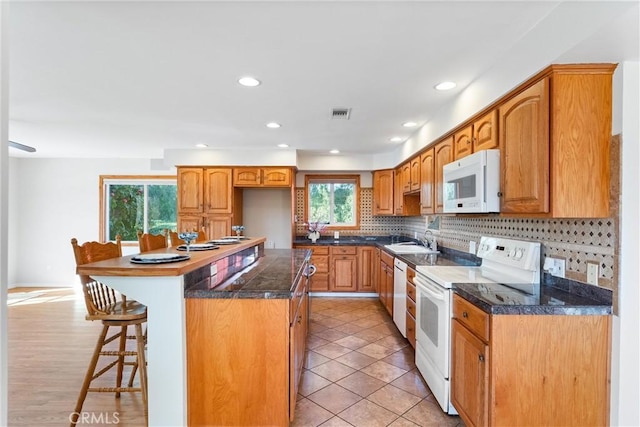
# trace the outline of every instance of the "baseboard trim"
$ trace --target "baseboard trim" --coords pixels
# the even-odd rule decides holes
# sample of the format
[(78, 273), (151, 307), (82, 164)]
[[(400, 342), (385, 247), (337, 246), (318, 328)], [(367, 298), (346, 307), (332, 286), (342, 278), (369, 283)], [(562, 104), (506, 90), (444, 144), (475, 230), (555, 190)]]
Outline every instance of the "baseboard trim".
[(365, 298), (369, 298), (378, 297), (377, 293), (348, 292), (311, 292), (308, 294), (312, 297), (321, 297), (344, 298), (358, 298), (362, 297)]

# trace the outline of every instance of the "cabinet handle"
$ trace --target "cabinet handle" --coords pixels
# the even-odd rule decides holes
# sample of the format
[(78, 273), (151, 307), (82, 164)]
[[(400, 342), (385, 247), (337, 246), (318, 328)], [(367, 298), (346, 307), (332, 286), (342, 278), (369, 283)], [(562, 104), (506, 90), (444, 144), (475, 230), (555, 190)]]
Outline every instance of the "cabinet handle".
[(478, 357), (480, 362), (484, 362), (485, 360), (484, 355), (480, 354)]
[(299, 315), (297, 321), (299, 325), (301, 322), (302, 317), (303, 316)]
[(466, 311), (462, 313), (463, 318), (468, 318), (468, 314)]

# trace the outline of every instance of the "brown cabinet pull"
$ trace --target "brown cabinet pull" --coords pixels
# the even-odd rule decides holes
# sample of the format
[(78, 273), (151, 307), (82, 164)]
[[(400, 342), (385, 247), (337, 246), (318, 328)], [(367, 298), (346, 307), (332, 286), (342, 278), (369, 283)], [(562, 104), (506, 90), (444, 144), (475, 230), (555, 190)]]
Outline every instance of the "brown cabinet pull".
[(463, 318), (468, 318), (468, 314), (465, 310), (462, 314)]
[(480, 362), (484, 362), (485, 360), (484, 355), (480, 354), (479, 356), (479, 360)]

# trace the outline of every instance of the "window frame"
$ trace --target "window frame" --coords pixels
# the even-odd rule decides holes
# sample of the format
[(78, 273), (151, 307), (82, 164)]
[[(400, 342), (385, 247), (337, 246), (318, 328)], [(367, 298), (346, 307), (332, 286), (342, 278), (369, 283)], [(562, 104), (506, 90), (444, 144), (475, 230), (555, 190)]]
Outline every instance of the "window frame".
[(358, 230), (360, 227), (360, 218), (361, 214), (360, 205), (360, 174), (309, 174), (305, 175), (304, 200), (305, 223), (310, 220), (309, 215), (309, 182), (313, 183), (315, 181), (341, 181), (352, 180), (355, 184), (355, 198), (354, 202), (355, 206), (355, 224), (346, 226), (342, 225), (329, 225), (324, 229), (337, 231), (342, 230)]
[[(161, 181), (165, 182), (172, 181), (177, 187), (177, 175), (99, 175), (99, 238), (101, 242), (106, 242), (107, 237), (106, 232), (107, 210), (107, 199), (106, 192), (107, 184), (119, 183), (133, 185), (143, 185)], [(123, 241), (121, 246), (138, 246), (138, 241)]]

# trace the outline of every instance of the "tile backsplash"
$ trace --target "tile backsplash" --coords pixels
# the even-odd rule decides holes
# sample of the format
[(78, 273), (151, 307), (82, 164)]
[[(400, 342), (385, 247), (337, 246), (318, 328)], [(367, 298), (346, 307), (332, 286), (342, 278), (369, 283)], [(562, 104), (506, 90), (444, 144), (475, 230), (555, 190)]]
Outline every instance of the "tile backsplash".
[[(478, 242), (483, 235), (498, 236), (517, 239), (538, 241), (542, 243), (542, 255), (566, 259), (566, 278), (586, 283), (587, 262), (597, 262), (599, 266), (599, 286), (610, 289), (617, 293), (618, 260), (617, 251), (618, 226), (616, 217), (597, 219), (509, 218), (489, 215), (483, 216), (450, 216), (440, 215), (439, 220), (439, 228), (432, 230), (441, 245), (462, 251), (468, 251), (470, 241)], [(416, 232), (419, 236), (426, 230), (427, 226), (437, 216), (402, 217), (372, 216), (373, 189), (369, 188), (361, 188), (361, 207), (360, 230), (342, 231), (341, 234), (368, 235), (402, 234), (412, 238)], [(298, 217), (297, 234), (304, 235), (306, 230), (303, 224), (304, 215), (304, 189), (298, 188), (296, 192), (296, 213)]]

